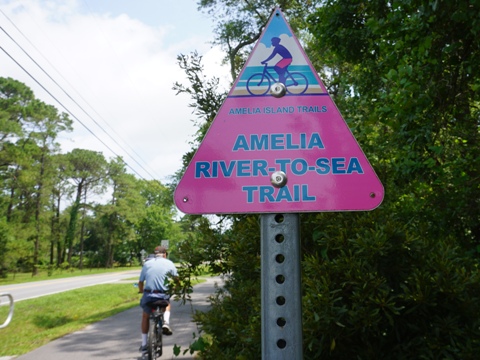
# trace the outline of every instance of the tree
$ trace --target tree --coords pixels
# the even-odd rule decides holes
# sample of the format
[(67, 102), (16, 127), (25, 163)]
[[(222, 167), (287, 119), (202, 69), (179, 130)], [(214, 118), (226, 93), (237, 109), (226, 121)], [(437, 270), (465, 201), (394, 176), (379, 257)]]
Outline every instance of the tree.
[[(108, 205), (103, 206), (101, 218), (102, 217), (106, 230), (106, 253), (107, 261), (105, 267), (112, 267), (114, 259), (114, 250), (116, 246), (130, 242), (134, 242), (135, 238), (134, 230), (134, 226), (143, 216), (145, 210), (140, 192), (141, 188), (141, 182), (135, 179), (133, 175), (126, 173), (125, 164), (121, 158), (116, 158), (110, 162), (108, 174), (113, 186), (111, 201)], [(126, 252), (131, 253), (129, 245)]]
[(224, 0), (200, 0), (198, 3), (200, 10), (206, 12), (212, 19), (216, 25), (214, 31), (215, 39), (213, 43), (220, 46), (225, 52), (225, 62), (229, 65), (232, 82), (235, 80), (239, 72), (243, 66), (255, 43), (259, 38), (272, 12), (276, 6), (280, 6), (287, 16), (291, 15), (292, 20), (290, 24), (294, 31), (303, 29), (306, 26), (304, 22), (308, 13), (320, 1), (314, 0), (279, 1), (271, 0), (250, 0), (246, 1)]
[[(55, 108), (38, 100), (27, 86), (13, 79), (0, 78), (0, 217), (0, 273), (5, 274), (4, 270), (31, 271), (35, 274), (43, 266), (48, 267), (49, 274), (58, 267), (78, 265), (81, 269), (84, 264), (110, 267), (117, 263), (124, 265), (133, 262), (145, 244), (152, 248), (161, 240), (168, 239), (173, 250), (182, 237), (179, 227), (175, 223), (176, 211), (173, 205), (172, 189), (155, 181), (150, 182), (136, 179), (133, 175), (126, 173), (125, 163), (119, 157), (107, 162), (102, 153), (77, 148), (64, 155), (56, 141), (59, 132), (71, 130), (71, 122), (67, 115), (59, 113)], [(104, 195), (97, 204), (91, 200), (92, 195), (101, 191)]]
[(69, 197), (73, 191), (73, 185), (69, 183), (66, 173), (68, 166), (68, 160), (65, 154), (57, 154), (52, 157), (53, 167), (55, 171), (54, 177), (55, 179), (51, 185), (52, 187), (50, 193), (50, 210), (51, 216), (50, 225), (51, 229), (50, 260), (50, 265), (60, 266), (63, 262), (63, 255), (65, 247), (65, 243), (62, 239), (62, 234), (64, 235), (63, 229), (68, 227), (66, 226), (62, 226), (62, 210), (61, 212), (62, 199), (65, 199)]
[(178, 228), (173, 220), (176, 214), (173, 203), (173, 197), (170, 189), (156, 180), (146, 181), (142, 183), (141, 194), (143, 201), (142, 205), (146, 211), (136, 224), (135, 229), (138, 239), (135, 251), (138, 255), (142, 249), (153, 253), (153, 249), (160, 244), (161, 240), (170, 240), (169, 247), (170, 254), (173, 255), (171, 251), (175, 249), (175, 243), (179, 241), (181, 236), (179, 232)]
[(39, 248), (47, 234), (46, 220), (47, 210), (46, 204), (51, 186), (53, 169), (49, 158), (59, 150), (55, 140), (59, 132), (71, 130), (71, 121), (66, 114), (59, 114), (55, 108), (42, 102), (35, 98), (32, 91), (23, 84), (12, 79), (0, 78), (0, 136), (2, 140), (0, 150), (0, 173), (4, 181), (3, 188), (8, 189), (9, 197), (8, 204), (6, 208), (6, 219), (11, 225), (21, 231), (27, 239), (32, 240), (34, 245), (32, 261), (34, 276), (39, 262)]
[[(218, 110), (226, 96), (226, 93), (219, 93), (219, 78), (207, 79), (203, 73), (204, 69), (202, 62), (202, 56), (195, 51), (189, 56), (181, 54), (177, 57), (177, 61), (181, 69), (185, 71), (188, 79), (192, 86), (186, 87), (179, 83), (175, 83), (173, 89), (179, 94), (187, 94), (192, 98), (193, 102), (189, 104), (197, 118), (194, 122), (199, 128), (193, 141), (189, 144), (193, 145), (193, 150), (183, 156), (183, 170), (188, 165), (196, 149), (205, 135), (212, 122), (215, 117)], [(180, 174), (176, 174), (178, 179)]]
[(37, 143), (38, 150), (35, 158), (37, 166), (36, 182), (35, 189), (35, 229), (33, 263), (34, 264), (33, 275), (37, 274), (37, 268), (39, 257), (40, 240), (42, 233), (47, 233), (47, 226), (42, 226), (42, 224), (48, 224), (46, 217), (43, 217), (46, 211), (49, 198), (49, 192), (52, 187), (55, 180), (54, 176), (56, 169), (52, 166), (51, 155), (58, 153), (59, 146), (54, 141), (59, 132), (67, 130), (71, 130), (71, 121), (66, 114), (59, 116), (56, 109), (52, 106), (46, 105), (40, 102), (35, 102), (35, 129), (29, 134)]
[[(439, 235), (449, 231), (462, 238), (472, 246), (477, 246), (479, 241), (478, 208), (479, 188), (473, 185), (479, 179), (479, 135), (478, 82), (480, 68), (476, 60), (479, 50), (474, 10), (476, 5), (453, 1), (428, 4), (422, 1), (406, 2), (400, 1), (390, 4), (369, 3), (358, 7), (358, 1), (332, 1), (310, 17), (312, 32), (317, 35), (318, 51), (324, 53), (333, 50), (337, 62), (354, 69), (354, 76), (344, 77), (345, 87), (355, 93), (352, 103), (357, 114), (354, 125), (376, 134), (376, 139), (396, 146), (384, 147), (386, 158), (380, 161), (384, 163), (391, 162), (396, 187), (410, 188), (418, 198), (435, 211), (420, 210), (419, 217), (441, 226), (434, 231)], [(443, 26), (450, 18), (455, 23), (454, 29)]]
[[(22, 137), (24, 133), (24, 126), (32, 112), (29, 106), (34, 99), (34, 95), (31, 89), (30, 89), (22, 83), (13, 79), (0, 77), (0, 142), (1, 146), (0, 151), (4, 152), (4, 145), (10, 141), (15, 141), (15, 137)], [(1, 166), (4, 166), (8, 164), (8, 159), (2, 157)]]
[[(474, 20), (468, 13), (472, 10), (456, 1), (436, 3), (398, 1), (393, 3), (345, 1), (329, 1), (309, 17), (310, 28), (314, 36), (312, 47), (341, 69), (350, 71), (336, 73), (338, 104), (343, 104), (343, 112), (364, 148), (381, 175), (387, 195), (381, 208), (372, 213), (334, 216), (326, 214), (309, 217), (301, 233), (311, 241), (304, 262), (306, 273), (304, 307), (307, 330), (306, 345), (309, 357), (348, 358), (353, 356), (365, 358), (472, 358), (478, 350), (478, 311), (471, 305), (478, 300), (478, 210), (479, 188), (471, 185), (478, 177), (478, 148), (478, 95), (473, 90), (479, 79), (478, 64), (474, 64), (479, 49)], [(443, 26), (453, 17), (457, 32)], [(311, 274), (321, 274), (312, 281)]]
[(2, 278), (6, 277), (7, 273), (8, 266), (7, 263), (7, 248), (8, 240), (9, 236), (11, 236), (9, 233), (9, 229), (6, 222), (4, 217), (1, 217), (0, 220), (0, 278)]
[[(307, 359), (342, 359), (473, 358), (479, 350), (479, 310), (475, 305), (479, 300), (478, 237), (479, 215), (479, 103), (478, 24), (476, 3), (408, 1), (382, 2), (376, 1), (332, 0), (311, 6), (309, 15), (296, 20), (294, 10), (286, 16), (297, 25), (309, 53), (320, 71), (326, 75), (327, 87), (335, 97), (335, 101), (385, 186), (386, 196), (383, 205), (373, 212), (361, 213), (306, 214), (301, 216), (303, 287), (304, 354)], [(202, 349), (202, 358), (259, 358), (258, 288), (258, 237), (254, 231), (258, 224), (253, 216), (231, 217), (232, 231), (212, 233), (212, 226), (205, 226), (195, 233), (195, 247), (187, 247), (192, 264), (208, 261), (214, 268), (228, 276), (226, 283), (227, 291), (219, 291), (213, 299), (211, 312), (196, 316), (211, 340)], [(251, 2), (203, 1), (214, 10), (224, 4), (223, 14), (228, 14)], [(216, 255), (202, 253), (212, 238), (217, 244)], [(292, 1), (282, 5), (282, 9), (294, 9), (298, 2)], [(243, 257), (248, 266), (237, 263), (235, 256)], [(444, 25), (453, 19), (455, 30)], [(241, 307), (247, 298), (250, 307)], [(255, 18), (253, 13), (243, 19)]]
[[(65, 241), (66, 246), (68, 251), (67, 262), (71, 265), (74, 237), (75, 239), (78, 220), (78, 213), (82, 206), (81, 199), (84, 192), (86, 199), (87, 190), (94, 191), (96, 187), (100, 187), (104, 186), (104, 181), (106, 174), (107, 163), (104, 157), (101, 153), (93, 151), (80, 149), (74, 149), (66, 155), (69, 162), (69, 167), (67, 170), (68, 177), (76, 184), (76, 196), (70, 210), (70, 218)], [(86, 201), (82, 204), (86, 207)]]
[(29, 158), (28, 151), (33, 147), (33, 142), (29, 139), (28, 132), (29, 124), (32, 120), (34, 96), (33, 92), (23, 84), (10, 78), (0, 78), (0, 175), (1, 175), (4, 194), (8, 194), (9, 200), (7, 200), (4, 216), (6, 216), (7, 222), (11, 222), (13, 209), (16, 205), (16, 195), (18, 191), (20, 174), (23, 166), (29, 163)]

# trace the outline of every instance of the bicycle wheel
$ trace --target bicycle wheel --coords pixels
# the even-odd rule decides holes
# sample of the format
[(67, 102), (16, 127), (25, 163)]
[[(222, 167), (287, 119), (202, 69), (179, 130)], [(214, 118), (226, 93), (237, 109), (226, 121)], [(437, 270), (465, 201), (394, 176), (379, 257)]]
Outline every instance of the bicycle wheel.
[(246, 87), (248, 92), (252, 95), (257, 96), (265, 95), (270, 89), (271, 84), (269, 78), (261, 73), (256, 73), (258, 74), (253, 74), (247, 81)]
[(156, 321), (154, 319), (150, 319), (149, 322), (149, 328), (147, 340), (148, 354), (148, 360), (153, 360), (157, 359), (157, 348), (158, 344), (157, 343), (158, 339), (157, 334), (158, 333)]
[(286, 84), (286, 89), (289, 94), (298, 95), (305, 93), (308, 87), (308, 81), (305, 75), (302, 74), (297, 72), (293, 72), (287, 77)]
[(156, 335), (157, 337), (157, 355), (158, 357), (162, 356), (163, 352), (162, 329), (163, 323), (163, 315), (158, 318)]

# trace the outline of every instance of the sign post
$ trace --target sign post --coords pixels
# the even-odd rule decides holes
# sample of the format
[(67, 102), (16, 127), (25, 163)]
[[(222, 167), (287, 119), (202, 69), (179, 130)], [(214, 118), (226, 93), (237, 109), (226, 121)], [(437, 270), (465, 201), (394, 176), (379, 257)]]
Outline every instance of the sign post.
[(261, 280), (262, 336), (262, 359), (266, 360), (291, 359), (299, 360), (303, 358), (302, 345), (301, 277), (300, 258), (299, 214), (263, 214), (261, 218), (261, 262), (262, 276)]
[(262, 359), (302, 359), (302, 327), (301, 304), (299, 213), (310, 212), (373, 210), (381, 204), (384, 196), (383, 186), (326, 89), (280, 10), (275, 8), (262, 34), (176, 188), (174, 199), (178, 208), (186, 214), (220, 214), (253, 213), (261, 214), (262, 304)]

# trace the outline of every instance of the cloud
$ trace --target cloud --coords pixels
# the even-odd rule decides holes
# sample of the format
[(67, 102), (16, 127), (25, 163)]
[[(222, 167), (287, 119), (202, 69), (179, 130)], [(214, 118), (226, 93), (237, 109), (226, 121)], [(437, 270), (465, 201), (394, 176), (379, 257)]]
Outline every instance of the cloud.
[[(279, 36), (281, 40), (280, 44), (284, 46), (291, 52), (293, 56), (293, 60), (292, 65), (307, 65), (304, 54), (294, 38), (285, 34), (282, 34)], [(249, 65), (260, 65), (261, 61), (262, 61), (269, 57), (272, 52), (274, 48), (271, 44), (268, 48), (264, 43), (259, 42), (253, 52), (251, 57), (249, 61)], [(274, 58), (269, 61), (269, 65), (273, 65), (277, 62), (283, 58), (277, 54)]]
[[(187, 85), (183, 71), (176, 65), (176, 56), (180, 53), (188, 53), (196, 49), (203, 55), (210, 73), (215, 69), (217, 74), (227, 73), (224, 69), (220, 70), (218, 50), (212, 49), (208, 43), (211, 39), (202, 37), (193, 29), (182, 38), (178, 33), (178, 28), (170, 24), (151, 26), (126, 14), (93, 13), (81, 11), (79, 1), (1, 0), (2, 10), (14, 24), (0, 13), (0, 21), (5, 30), (19, 43), (62, 88), (57, 87), (4, 33), (0, 36), (0, 44), (80, 121), (74, 120), (75, 132), (59, 137), (63, 153), (76, 147), (101, 151), (108, 157), (113, 156), (113, 152), (121, 156), (143, 177), (149, 179), (151, 174), (161, 181), (181, 168), (181, 156), (190, 149), (188, 142), (196, 131), (192, 122), (193, 116), (188, 105), (190, 99), (185, 96), (176, 96), (172, 88), (174, 82), (178, 81)], [(0, 53), (0, 76), (14, 78), (25, 83), (34, 90), (36, 96), (64, 111), (59, 104), (4, 54)], [(78, 122), (83, 123), (113, 151), (109, 150)], [(131, 153), (150, 174), (144, 171), (127, 153)], [(169, 40), (174, 36), (183, 40), (173, 42)], [(65, 90), (75, 101), (71, 100), (64, 92)]]

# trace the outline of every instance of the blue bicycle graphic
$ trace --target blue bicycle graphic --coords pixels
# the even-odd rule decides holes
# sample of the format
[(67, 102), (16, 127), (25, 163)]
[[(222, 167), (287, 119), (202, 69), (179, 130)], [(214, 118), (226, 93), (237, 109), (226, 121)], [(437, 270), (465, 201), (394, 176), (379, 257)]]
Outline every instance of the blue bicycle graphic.
[[(274, 67), (269, 67), (266, 63), (262, 73), (255, 73), (247, 80), (246, 87), (247, 91), (252, 95), (257, 96), (261, 96), (267, 94), (270, 90), (272, 83), (276, 83), (277, 81), (269, 71), (270, 70), (274, 69)], [(287, 93), (294, 95), (304, 94), (308, 87), (308, 81), (305, 75), (298, 72), (290, 72), (286, 69), (285, 76), (285, 85)]]

